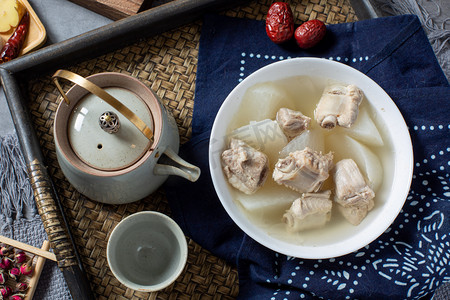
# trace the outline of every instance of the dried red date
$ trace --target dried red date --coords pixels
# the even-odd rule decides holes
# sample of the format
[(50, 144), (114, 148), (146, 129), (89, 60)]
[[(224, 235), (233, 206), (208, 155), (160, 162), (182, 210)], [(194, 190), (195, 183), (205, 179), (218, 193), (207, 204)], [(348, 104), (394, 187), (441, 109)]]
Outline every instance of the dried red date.
[(281, 43), (291, 39), (294, 33), (294, 28), (293, 15), (290, 7), (288, 3), (282, 2), (275, 2), (270, 6), (266, 19), (266, 32), (269, 38), (275, 43)]
[(319, 20), (315, 19), (316, 20), (311, 20), (304, 23), (295, 30), (295, 38), (297, 43), (299, 47), (305, 49), (310, 48), (314, 46), (321, 40), (322, 40), (325, 35), (326, 31), (326, 27), (324, 23)]

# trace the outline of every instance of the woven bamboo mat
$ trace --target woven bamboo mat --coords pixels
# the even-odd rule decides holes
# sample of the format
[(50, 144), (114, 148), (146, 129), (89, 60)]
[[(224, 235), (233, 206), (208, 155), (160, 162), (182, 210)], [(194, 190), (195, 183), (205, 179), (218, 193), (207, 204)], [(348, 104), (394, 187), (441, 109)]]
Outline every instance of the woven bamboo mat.
[[(29, 81), (28, 90), (31, 101), (30, 105), (31, 117), (41, 143), (41, 147), (48, 164), (48, 171), (56, 186), (67, 216), (92, 288), (98, 299), (234, 299), (238, 294), (238, 276), (234, 267), (219, 259), (187, 237), (189, 249), (188, 261), (184, 271), (175, 283), (159, 293), (143, 293), (128, 289), (115, 279), (107, 264), (106, 255), (106, 247), (110, 232), (123, 218), (138, 211), (153, 210), (171, 214), (164, 192), (160, 190), (143, 200), (125, 205), (106, 205), (89, 200), (78, 193), (67, 181), (60, 170), (56, 158), (52, 132), (54, 117), (60, 97), (50, 78), (55, 70), (49, 70), (48, 75)], [(191, 137), (191, 125), (193, 113), (196, 70), (201, 28), (201, 20), (185, 26), (141, 41), (121, 49), (69, 67), (68, 69), (81, 75), (86, 76), (105, 71), (125, 73), (137, 78), (156, 92), (175, 117), (179, 128), (181, 143), (185, 143)], [(328, 24), (356, 21), (356, 17), (347, 0), (304, 0), (302, 1), (289, 1), (297, 22), (318, 18)], [(264, 20), (272, 0), (258, 0), (225, 12), (227, 16)]]

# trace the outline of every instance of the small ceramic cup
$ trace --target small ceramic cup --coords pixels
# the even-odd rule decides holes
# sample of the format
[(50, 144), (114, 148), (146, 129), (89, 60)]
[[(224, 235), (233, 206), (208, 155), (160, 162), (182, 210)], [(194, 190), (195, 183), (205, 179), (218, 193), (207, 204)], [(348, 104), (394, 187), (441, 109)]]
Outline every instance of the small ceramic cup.
[(149, 292), (157, 291), (165, 288), (174, 282), (179, 276), (183, 270), (187, 260), (188, 249), (185, 236), (177, 223), (167, 216), (161, 213), (152, 211), (145, 211), (136, 213), (125, 218), (114, 228), (108, 241), (107, 248), (107, 258), (110, 269), (116, 278), (127, 287), (136, 291)]

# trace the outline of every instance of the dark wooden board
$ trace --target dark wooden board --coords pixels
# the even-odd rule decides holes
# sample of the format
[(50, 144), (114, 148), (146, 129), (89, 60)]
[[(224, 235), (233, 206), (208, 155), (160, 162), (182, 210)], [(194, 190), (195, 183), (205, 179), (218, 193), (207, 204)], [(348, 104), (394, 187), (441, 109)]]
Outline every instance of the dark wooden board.
[(152, 0), (70, 0), (70, 1), (88, 9), (109, 18), (114, 20), (118, 20), (126, 17), (134, 15), (141, 11), (148, 9), (152, 5)]

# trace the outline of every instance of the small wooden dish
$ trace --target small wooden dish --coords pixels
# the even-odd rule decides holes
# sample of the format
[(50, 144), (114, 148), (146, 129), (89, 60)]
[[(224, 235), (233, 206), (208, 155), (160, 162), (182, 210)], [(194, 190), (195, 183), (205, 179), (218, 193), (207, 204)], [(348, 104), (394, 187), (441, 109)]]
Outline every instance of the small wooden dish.
[[(21, 55), (25, 54), (41, 46), (45, 43), (47, 37), (45, 28), (40, 20), (27, 0), (19, 0), (24, 6), (30, 15), (30, 24), (29, 31), (22, 50), (20, 54)], [(0, 33), (0, 37), (6, 42), (13, 33), (16, 28), (12, 28), (9, 32)]]

